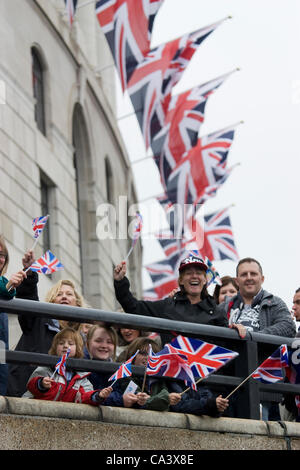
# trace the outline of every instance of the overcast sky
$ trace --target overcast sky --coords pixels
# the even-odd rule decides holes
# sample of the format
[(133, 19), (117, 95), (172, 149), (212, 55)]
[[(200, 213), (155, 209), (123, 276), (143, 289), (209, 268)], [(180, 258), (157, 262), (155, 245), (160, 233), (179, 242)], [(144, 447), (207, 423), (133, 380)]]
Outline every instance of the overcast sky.
[[(299, 199), (300, 159), (298, 143), (300, 130), (300, 0), (242, 0), (165, 0), (156, 17), (152, 41), (152, 47), (198, 29), (230, 15), (232, 19), (227, 20), (201, 44), (174, 92), (184, 91), (239, 67), (241, 70), (235, 73), (209, 98), (206, 108), (205, 121), (200, 130), (200, 136), (244, 120), (238, 128), (228, 158), (228, 166), (240, 163), (214, 198), (206, 203), (204, 209), (207, 214), (234, 204), (230, 214), (237, 249), (241, 258), (249, 255), (261, 261), (265, 276), (264, 288), (284, 299), (290, 309), (295, 288), (300, 287), (300, 222)], [(162, 191), (155, 163), (150, 159), (137, 163), (133, 163), (146, 156), (144, 144), (135, 117), (119, 119), (120, 128), (125, 140), (135, 177), (137, 190), (144, 219), (144, 234), (156, 229), (156, 217), (149, 214), (149, 206), (157, 206), (154, 197)], [(144, 266), (163, 257), (158, 241), (143, 238)], [(236, 263), (228, 260), (214, 263), (221, 276), (234, 275)], [(128, 114), (131, 110), (128, 98), (121, 97), (119, 92), (119, 117)], [(144, 274), (145, 289), (152, 286), (148, 276)]]

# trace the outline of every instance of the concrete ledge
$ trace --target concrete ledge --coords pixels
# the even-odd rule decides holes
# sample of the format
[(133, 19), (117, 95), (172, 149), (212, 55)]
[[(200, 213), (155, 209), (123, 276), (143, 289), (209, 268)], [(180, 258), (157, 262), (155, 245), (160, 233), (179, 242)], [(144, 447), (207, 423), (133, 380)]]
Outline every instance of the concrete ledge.
[(128, 425), (139, 425), (157, 427), (173, 428), (188, 429), (186, 415), (178, 413), (143, 410), (101, 406), (102, 416), (102, 421), (108, 423), (114, 423)]
[(101, 419), (101, 413), (98, 407), (75, 403), (54, 402), (50, 401), (24, 398), (4, 397), (0, 397), (0, 413), (30, 416), (48, 417), (57, 418), (62, 418), (79, 420), (98, 421)]
[[(199, 417), (192, 415), (168, 412), (160, 412), (101, 406), (95, 407), (88, 405), (9, 397), (0, 397), (0, 426), (7, 443), (5, 448), (0, 442), (0, 448), (40, 449), (44, 448), (75, 449), (84, 448), (81, 439), (85, 441), (85, 448), (98, 449), (149, 449), (151, 444), (153, 449), (180, 449), (208, 449), (281, 449), (300, 449), (300, 423), (288, 422), (269, 422), (232, 418), (213, 418), (206, 416)], [(62, 429), (69, 435), (68, 440), (64, 440)], [(72, 430), (76, 431), (76, 439), (68, 434)], [(153, 442), (153, 432), (157, 438)], [(81, 436), (85, 428), (85, 437)], [(26, 436), (23, 429), (28, 429)]]

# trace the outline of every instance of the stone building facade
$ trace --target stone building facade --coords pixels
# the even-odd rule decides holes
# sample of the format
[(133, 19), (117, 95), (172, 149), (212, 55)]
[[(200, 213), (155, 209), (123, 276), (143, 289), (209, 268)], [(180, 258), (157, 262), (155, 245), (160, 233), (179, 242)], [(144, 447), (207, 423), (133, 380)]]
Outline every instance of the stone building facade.
[[(92, 307), (114, 311), (117, 307), (113, 291), (112, 274), (114, 265), (124, 258), (132, 241), (123, 234), (114, 238), (100, 239), (96, 227), (103, 218), (103, 204), (110, 203), (116, 208), (117, 230), (122, 218), (123, 228), (131, 222), (127, 210), (137, 199), (129, 158), (117, 124), (115, 94), (116, 75), (112, 57), (96, 16), (94, 3), (80, 0), (72, 28), (68, 23), (63, 0), (0, 0), (0, 96), (0, 231), (7, 241), (11, 259), (8, 274), (20, 269), (22, 254), (33, 245), (31, 221), (33, 217), (50, 214), (47, 227), (35, 250), (36, 257), (49, 248), (66, 268), (50, 277), (40, 274), (39, 293), (41, 302), (51, 285), (60, 279), (72, 279)], [(142, 250), (139, 242), (129, 260), (129, 272), (136, 294), (141, 296), (141, 262)], [(10, 344), (14, 346), (18, 326), (16, 318), (11, 318)], [(121, 195), (128, 206), (118, 204)]]

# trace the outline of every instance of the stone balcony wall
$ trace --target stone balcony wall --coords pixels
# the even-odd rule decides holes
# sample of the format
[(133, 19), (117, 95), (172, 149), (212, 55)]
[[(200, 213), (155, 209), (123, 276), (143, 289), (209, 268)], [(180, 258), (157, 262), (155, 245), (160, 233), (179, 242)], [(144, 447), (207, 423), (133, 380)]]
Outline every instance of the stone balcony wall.
[(0, 397), (0, 427), (1, 431), (0, 450), (95, 450), (118, 451), (144, 450), (153, 451), (162, 450), (183, 451), (212, 450), (300, 450), (300, 424), (292, 422), (269, 422), (230, 418), (212, 418), (205, 416), (199, 417), (191, 415), (168, 412), (158, 412), (101, 406), (95, 407), (88, 405), (6, 397)]

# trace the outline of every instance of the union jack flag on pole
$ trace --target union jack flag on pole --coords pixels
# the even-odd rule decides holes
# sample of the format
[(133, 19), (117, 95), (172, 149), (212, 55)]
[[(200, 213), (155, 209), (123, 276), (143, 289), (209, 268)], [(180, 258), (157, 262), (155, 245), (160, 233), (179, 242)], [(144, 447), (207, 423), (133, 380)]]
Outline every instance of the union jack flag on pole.
[(252, 378), (260, 381), (263, 383), (274, 383), (278, 381), (283, 380), (284, 377), (283, 372), (283, 368), (288, 367), (287, 345), (282, 345), (270, 356), (251, 374)]
[(241, 387), (245, 382), (251, 378), (251, 377), (260, 381), (263, 383), (275, 383), (278, 381), (283, 379), (283, 368), (288, 371), (289, 365), (289, 360), (287, 347), (284, 343), (253, 372), (247, 377), (233, 390), (227, 395), (227, 399)]
[(166, 182), (171, 172), (180, 161), (183, 155), (194, 146), (197, 144), (198, 136), (201, 126), (204, 121), (205, 109), (208, 98), (212, 95), (215, 90), (220, 87), (227, 77), (234, 72), (228, 73), (180, 94), (172, 96), (169, 105), (164, 125), (160, 132), (154, 138), (151, 144), (154, 159), (159, 169), (161, 178), (162, 185), (166, 190)]
[(52, 378), (53, 378), (55, 373), (57, 373), (62, 376), (65, 377), (66, 369), (66, 362), (68, 357), (70, 353), (70, 348), (68, 348), (67, 352), (61, 356), (57, 363), (56, 363), (54, 371), (51, 377)]
[(177, 280), (178, 276), (176, 276), (172, 267), (169, 258), (146, 266), (146, 269), (152, 281), (154, 291), (159, 299), (162, 299), (169, 295), (172, 290), (178, 288), (178, 282)]
[(65, 268), (64, 267), (56, 257), (49, 249), (45, 254), (33, 263), (28, 269), (29, 270), (30, 269), (35, 272), (42, 273), (46, 275), (51, 274), (59, 270), (63, 270)]
[(77, 1), (79, 0), (64, 0), (65, 5), (68, 18), (68, 20), (70, 27), (71, 27), (73, 23), (77, 5)]
[(138, 120), (145, 144), (147, 150), (155, 136), (164, 126), (168, 107), (171, 96), (172, 88), (177, 84), (189, 62), (199, 46), (202, 42), (223, 20), (192, 33), (187, 34), (179, 38), (159, 46), (149, 51), (142, 62), (137, 66), (128, 83), (128, 92)]
[(128, 82), (137, 66), (143, 61), (150, 48), (151, 35), (156, 13), (164, 0), (101, 0), (96, 2), (96, 15), (105, 35), (114, 59), (120, 79), (123, 93), (127, 87)]
[(238, 353), (219, 346), (202, 341), (198, 339), (185, 337), (181, 335), (179, 335), (171, 341), (170, 345), (166, 345), (166, 348), (170, 346), (180, 354), (184, 354), (187, 358), (188, 363), (195, 377), (204, 378), (215, 372), (229, 362), (238, 356)]
[(118, 368), (118, 370), (107, 380), (110, 381), (114, 381), (114, 382), (120, 379), (128, 377), (132, 375), (132, 364), (133, 360), (136, 356), (138, 354), (139, 350), (137, 350), (135, 354), (132, 356)]
[(45, 215), (47, 216), (43, 216), (35, 218), (32, 221), (32, 226), (34, 234), (34, 238), (37, 239), (41, 234), (48, 220), (49, 216), (50, 215)]
[[(234, 261), (238, 261), (239, 257), (235, 243), (229, 212), (230, 207), (228, 207), (218, 211), (204, 216), (202, 225), (199, 221), (197, 212), (192, 222), (189, 218), (186, 224), (186, 232), (191, 233), (190, 229), (190, 224), (194, 225), (193, 230), (198, 234), (198, 238), (201, 242), (201, 246), (198, 247), (202, 257), (206, 257), (210, 260), (219, 260), (230, 259)], [(199, 236), (200, 233), (203, 236)]]
[(189, 365), (185, 354), (180, 353), (170, 346), (168, 348), (164, 348), (156, 354), (153, 353), (150, 345), (150, 353), (148, 356), (147, 368), (146, 371), (147, 375), (152, 376), (166, 376), (176, 378), (184, 381), (186, 385), (191, 386), (194, 390), (198, 390), (197, 389), (192, 371)]
[(227, 160), (228, 154), (234, 139), (236, 125), (229, 127), (202, 137), (198, 139), (197, 145), (193, 147), (185, 154), (169, 176), (167, 184), (167, 191), (168, 199), (173, 203), (177, 203), (183, 206), (185, 204), (198, 204), (205, 193), (206, 189), (215, 185), (222, 181), (227, 172)]

